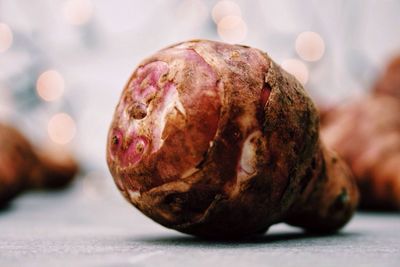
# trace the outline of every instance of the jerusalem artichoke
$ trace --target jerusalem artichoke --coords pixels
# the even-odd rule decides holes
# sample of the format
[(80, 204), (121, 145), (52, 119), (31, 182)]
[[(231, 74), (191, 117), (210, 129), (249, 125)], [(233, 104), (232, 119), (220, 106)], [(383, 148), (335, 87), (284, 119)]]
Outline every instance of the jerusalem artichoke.
[(337, 151), (345, 160), (349, 165), (357, 179), (361, 194), (361, 207), (365, 208), (382, 209), (400, 209), (400, 105), (399, 100), (391, 96), (379, 95), (371, 95), (331, 109), (324, 117), (322, 125), (322, 138), (328, 146)]
[(357, 100), (334, 107), (324, 112), (322, 123), (322, 137), (328, 146), (336, 150), (349, 164), (359, 185), (361, 194), (361, 207), (371, 209), (400, 210), (400, 57), (396, 57), (389, 65), (384, 75), (377, 83), (372, 93)]
[(202, 40), (195, 40), (174, 45), (162, 50), (142, 62), (134, 72), (124, 90), (115, 112), (109, 133), (107, 147), (107, 161), (117, 186), (128, 201), (132, 203), (146, 215), (162, 225), (185, 233), (212, 238), (239, 238), (263, 233), (273, 224), (283, 221), (312, 231), (329, 232), (337, 230), (349, 221), (358, 202), (358, 192), (349, 169), (336, 155), (325, 149), (318, 136), (319, 118), (313, 103), (297, 80), (283, 70), (263, 52), (249, 47)]
[(59, 151), (57, 154), (35, 148), (31, 144), (19, 131), (12, 127), (4, 124), (0, 124), (0, 205), (3, 205), (18, 193), (26, 189), (33, 188), (56, 188), (63, 187), (71, 181), (78, 169), (77, 164), (73, 158), (67, 153)]

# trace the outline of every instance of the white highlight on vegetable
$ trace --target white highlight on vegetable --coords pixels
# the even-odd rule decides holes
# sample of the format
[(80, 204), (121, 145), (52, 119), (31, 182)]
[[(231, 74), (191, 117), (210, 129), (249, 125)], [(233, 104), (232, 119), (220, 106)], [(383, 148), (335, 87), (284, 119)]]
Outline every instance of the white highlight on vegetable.
[(197, 172), (198, 171), (200, 170), (194, 167), (192, 168), (191, 168), (187, 170), (182, 174), (181, 178), (184, 179), (191, 176), (193, 174)]
[(262, 137), (261, 131), (255, 131), (248, 136), (244, 142), (241, 153), (239, 163), (237, 175), (237, 183), (239, 184), (245, 181), (251, 177), (256, 173), (256, 154), (257, 146), (260, 142), (256, 141)]
[(128, 189), (127, 192), (128, 190), (129, 197), (131, 200), (132, 201), (137, 201), (138, 199), (138, 197), (139, 199), (141, 195), (139, 191), (136, 191)]
[[(163, 97), (163, 101), (156, 107), (154, 111), (150, 111), (152, 112), (151, 116), (154, 116), (153, 120), (154, 120), (153, 140), (152, 139), (153, 148), (153, 152), (159, 150), (162, 145), (164, 141), (162, 138), (165, 127), (167, 122), (167, 118), (172, 112), (175, 108), (179, 110), (182, 114), (186, 115), (186, 112), (181, 102), (180, 103), (179, 95), (174, 85), (172, 85), (172, 88), (169, 88), (167, 93)], [(147, 120), (145, 120), (143, 125), (145, 127)], [(148, 121), (152, 121), (151, 119)]]
[(178, 98), (175, 103), (175, 106), (176, 108), (180, 113), (186, 117), (186, 110), (184, 108), (182, 103), (181, 102), (179, 98)]

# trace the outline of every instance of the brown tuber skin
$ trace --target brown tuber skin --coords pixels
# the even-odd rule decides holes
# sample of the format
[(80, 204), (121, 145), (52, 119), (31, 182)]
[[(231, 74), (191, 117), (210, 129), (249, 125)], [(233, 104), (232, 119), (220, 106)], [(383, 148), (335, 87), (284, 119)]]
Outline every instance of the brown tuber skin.
[(11, 199), (23, 190), (31, 188), (60, 188), (66, 186), (73, 178), (77, 172), (78, 168), (77, 164), (73, 158), (64, 152), (58, 151), (57, 153), (48, 151), (44, 151), (33, 148), (29, 141), (17, 130), (10, 126), (0, 123), (0, 206), (5, 204)]
[(202, 40), (195, 40), (174, 45), (160, 51), (140, 64), (133, 74), (123, 92), (109, 132), (107, 152), (107, 161), (116, 184), (127, 200), (156, 222), (184, 233), (210, 238), (241, 238), (264, 233), (273, 223), (286, 222), (310, 231), (329, 232), (338, 230), (350, 220), (358, 201), (358, 192), (349, 170), (338, 157), (325, 149), (318, 139), (319, 118), (314, 105), (298, 81), (279, 67), (264, 52), (249, 47)]
[(336, 150), (350, 166), (355, 176), (361, 192), (361, 207), (368, 209), (393, 210), (400, 210), (400, 83), (400, 57), (396, 57), (389, 65), (383, 77), (378, 81), (372, 95), (335, 107), (325, 112), (322, 122), (322, 137), (328, 146)]

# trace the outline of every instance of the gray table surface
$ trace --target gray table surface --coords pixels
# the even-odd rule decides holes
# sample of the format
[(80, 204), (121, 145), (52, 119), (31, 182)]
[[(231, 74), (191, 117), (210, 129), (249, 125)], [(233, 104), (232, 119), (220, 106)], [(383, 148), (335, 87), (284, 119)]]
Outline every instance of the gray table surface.
[(0, 266), (220, 266), (292, 266), (296, 267), (307, 266), (400, 266), (400, 213), (357, 213), (353, 220), (338, 234), (330, 236), (306, 236), (301, 230), (281, 224), (272, 227), (267, 235), (255, 240), (240, 242), (212, 242), (201, 240), (163, 228), (145, 217), (122, 199), (109, 180), (100, 186), (87, 186), (85, 180), (77, 181), (69, 190), (55, 193), (33, 192), (25, 194), (14, 201), (7, 209), (0, 212)]

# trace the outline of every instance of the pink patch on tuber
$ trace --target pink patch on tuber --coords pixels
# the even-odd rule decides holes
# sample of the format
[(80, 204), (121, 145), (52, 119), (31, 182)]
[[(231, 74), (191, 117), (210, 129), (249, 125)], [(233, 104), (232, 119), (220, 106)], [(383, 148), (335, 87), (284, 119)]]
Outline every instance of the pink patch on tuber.
[(127, 167), (132, 164), (135, 164), (141, 160), (149, 145), (149, 140), (144, 136), (136, 136), (135, 134), (129, 144), (125, 145), (124, 143), (124, 137), (121, 130), (115, 129), (110, 137), (109, 154), (112, 160), (116, 160), (114, 159), (117, 158), (121, 167)]
[(141, 160), (144, 154), (148, 147), (149, 141), (145, 136), (135, 136), (132, 140), (132, 141), (129, 145), (126, 150), (122, 151), (120, 158), (120, 163), (122, 167), (126, 167), (130, 165), (131, 164), (135, 164)]
[(158, 82), (162, 75), (168, 73), (169, 69), (167, 63), (158, 61), (147, 64), (143, 67), (141, 67), (137, 70), (137, 74), (135, 79), (130, 83), (129, 87), (132, 91), (132, 97), (134, 101), (138, 101), (146, 104), (149, 100), (156, 92), (158, 88)]

